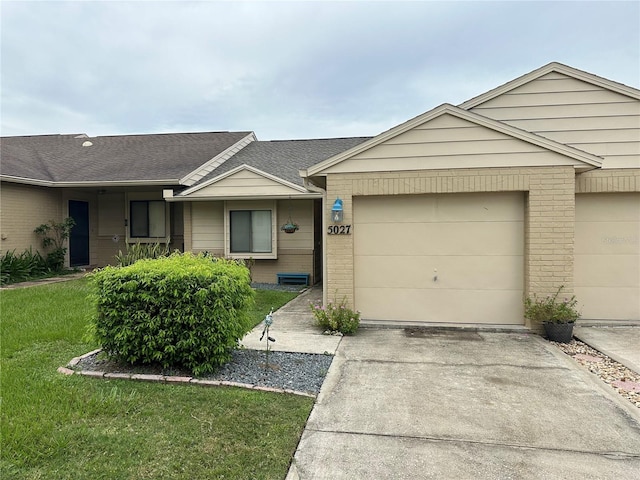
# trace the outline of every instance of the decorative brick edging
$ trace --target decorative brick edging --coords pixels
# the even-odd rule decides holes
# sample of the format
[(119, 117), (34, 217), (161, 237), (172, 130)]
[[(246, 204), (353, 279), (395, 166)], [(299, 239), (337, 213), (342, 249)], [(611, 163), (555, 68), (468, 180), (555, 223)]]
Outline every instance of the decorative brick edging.
[(187, 376), (172, 376), (145, 374), (111, 373), (98, 371), (80, 370), (74, 370), (69, 367), (74, 367), (83, 359), (98, 353), (102, 350), (98, 349), (81, 356), (73, 358), (65, 367), (60, 367), (56, 370), (63, 375), (78, 375), (97, 378), (131, 380), (135, 381), (154, 382), (174, 384), (190, 384), (199, 385), (207, 387), (215, 387), (220, 386), (241, 388), (266, 392), (291, 394), (311, 398), (316, 398), (316, 395), (310, 393), (293, 390), (259, 386), (255, 385), (221, 380), (215, 380), (199, 379)]

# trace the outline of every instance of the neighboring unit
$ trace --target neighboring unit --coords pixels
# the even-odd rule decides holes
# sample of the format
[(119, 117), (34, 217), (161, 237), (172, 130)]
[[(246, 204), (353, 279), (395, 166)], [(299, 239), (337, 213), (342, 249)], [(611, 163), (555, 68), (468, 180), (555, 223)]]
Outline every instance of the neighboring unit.
[[(369, 322), (520, 325), (539, 331), (541, 326), (524, 323), (522, 299), (532, 293), (546, 296), (564, 284), (567, 295), (576, 294), (586, 320), (640, 321), (640, 90), (557, 63), (552, 63), (457, 106), (444, 104), (374, 137), (259, 142), (251, 132), (150, 135), (87, 138), (84, 134), (2, 138), (2, 251), (38, 247), (32, 228), (48, 220), (72, 216), (84, 226), (70, 243), (70, 264), (105, 265), (129, 242), (170, 242), (170, 247), (235, 258), (252, 258), (254, 281), (277, 283), (278, 274), (295, 273), (309, 275), (312, 284), (323, 278), (325, 301), (344, 299)], [(281, 226), (290, 221), (299, 226), (295, 233), (285, 233)], [(339, 205), (342, 221), (332, 222), (332, 205)]]

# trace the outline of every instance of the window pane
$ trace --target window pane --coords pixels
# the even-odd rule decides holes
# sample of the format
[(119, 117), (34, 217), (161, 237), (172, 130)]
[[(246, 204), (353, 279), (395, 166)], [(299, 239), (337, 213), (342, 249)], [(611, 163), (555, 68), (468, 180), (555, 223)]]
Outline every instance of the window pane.
[(251, 211), (230, 211), (230, 220), (231, 252), (250, 252), (251, 230)]
[(165, 223), (165, 201), (148, 201), (149, 211), (149, 237), (165, 237), (166, 230)]
[(130, 231), (132, 237), (148, 237), (148, 206), (146, 201), (132, 201), (130, 204)]
[(271, 211), (265, 210), (267, 211), (252, 211), (252, 252), (261, 253), (266, 253), (271, 252), (272, 248), (271, 241), (271, 233), (272, 229), (271, 220)]

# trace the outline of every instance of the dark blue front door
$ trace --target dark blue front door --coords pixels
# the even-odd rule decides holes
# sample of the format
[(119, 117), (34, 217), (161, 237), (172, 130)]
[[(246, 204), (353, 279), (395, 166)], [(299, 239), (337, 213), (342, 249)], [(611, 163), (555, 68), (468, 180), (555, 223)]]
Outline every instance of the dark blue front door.
[(69, 241), (70, 266), (78, 266), (89, 265), (89, 206), (88, 202), (69, 200), (69, 216), (76, 222), (71, 231)]

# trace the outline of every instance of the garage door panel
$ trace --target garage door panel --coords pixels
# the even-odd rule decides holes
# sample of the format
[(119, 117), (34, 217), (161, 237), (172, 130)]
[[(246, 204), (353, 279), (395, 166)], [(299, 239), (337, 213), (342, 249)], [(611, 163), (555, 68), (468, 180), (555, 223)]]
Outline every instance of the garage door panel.
[(580, 194), (576, 196), (576, 224), (575, 235), (574, 290), (582, 309), (582, 317), (586, 319), (640, 320), (640, 193), (606, 193), (604, 194)]
[(640, 210), (640, 196), (636, 193), (622, 193), (608, 194), (578, 194), (575, 201), (581, 204), (576, 206), (576, 222), (630, 222), (637, 223)]
[(524, 241), (522, 223), (512, 222), (500, 222), (478, 223), (404, 223), (391, 226), (384, 224), (358, 224), (353, 233), (358, 246), (357, 255), (398, 255), (399, 251), (403, 255), (454, 255), (462, 252), (466, 255), (491, 255), (506, 254), (517, 255), (522, 253)]
[[(582, 318), (593, 319), (626, 320), (636, 320), (640, 319), (640, 298), (638, 295), (638, 289), (633, 287), (586, 287), (582, 286), (575, 288), (576, 297), (579, 301), (579, 307), (582, 314)], [(606, 301), (601, 300), (606, 297)]]
[(502, 290), (480, 290), (476, 291), (443, 289), (439, 290), (372, 288), (356, 288), (355, 293), (364, 306), (361, 310), (363, 319), (372, 319), (405, 322), (410, 321), (444, 323), (516, 324), (520, 324), (523, 315), (521, 290), (508, 291)]
[(608, 288), (615, 287), (640, 287), (640, 255), (594, 255), (584, 256), (576, 255), (575, 268), (575, 277), (580, 280), (580, 286), (585, 287), (599, 287)]
[(355, 257), (355, 267), (356, 275), (359, 279), (358, 286), (365, 288), (407, 288), (440, 289), (477, 289), (480, 284), (482, 289), (491, 290), (507, 289), (522, 282), (524, 267), (520, 256), (451, 257), (441, 256), (422, 256), (418, 257), (398, 256), (386, 256), (372, 257)]
[(521, 197), (519, 193), (498, 193), (485, 195), (469, 194), (442, 195), (436, 199), (437, 211), (434, 221), (439, 222), (481, 222), (494, 221), (498, 217), (503, 221), (511, 221), (522, 222), (524, 218), (524, 211), (517, 200)]
[(606, 221), (577, 222), (576, 227), (575, 254), (607, 254), (611, 255), (630, 254), (637, 253), (640, 245), (640, 224), (637, 218), (635, 222)]
[(524, 271), (524, 195), (520, 193), (409, 195), (403, 196), (354, 197), (354, 256), (356, 308), (364, 312), (363, 318), (406, 321), (449, 322), (502, 324), (523, 324), (522, 303)]
[(411, 223), (432, 222), (483, 222), (489, 219), (500, 218), (504, 221), (524, 221), (524, 212), (521, 206), (521, 194), (510, 193), (481, 194), (482, 199), (478, 194), (449, 194), (417, 196), (413, 195), (406, 195), (394, 196), (391, 202), (388, 196), (362, 197), (357, 198), (359, 207), (358, 218), (358, 225), (370, 223), (386, 223), (397, 224), (400, 214), (403, 222)]

